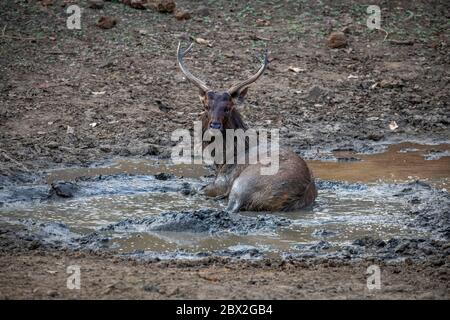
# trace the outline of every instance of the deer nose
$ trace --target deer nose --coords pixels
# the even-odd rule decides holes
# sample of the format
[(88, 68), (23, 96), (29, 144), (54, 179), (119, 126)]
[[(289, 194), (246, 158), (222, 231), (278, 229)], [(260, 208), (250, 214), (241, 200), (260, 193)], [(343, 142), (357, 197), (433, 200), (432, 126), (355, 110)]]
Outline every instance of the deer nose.
[(210, 124), (210, 128), (213, 129), (221, 129), (222, 126), (221, 123), (217, 122), (213, 122)]

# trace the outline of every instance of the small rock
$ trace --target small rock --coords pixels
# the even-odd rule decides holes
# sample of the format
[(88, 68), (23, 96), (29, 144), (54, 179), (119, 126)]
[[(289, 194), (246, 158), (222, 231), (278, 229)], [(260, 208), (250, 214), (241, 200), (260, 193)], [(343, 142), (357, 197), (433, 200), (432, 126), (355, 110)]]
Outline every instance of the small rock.
[(159, 153), (158, 152), (157, 147), (143, 143), (142, 144), (132, 145), (127, 147), (127, 151), (128, 155), (137, 156), (155, 155)]
[(327, 45), (331, 48), (338, 48), (343, 47), (347, 45), (347, 39), (346, 35), (342, 32), (332, 32), (327, 40)]
[(187, 20), (191, 18), (191, 16), (189, 12), (184, 10), (177, 10), (174, 15), (177, 20)]
[(158, 292), (160, 291), (159, 287), (158, 287), (154, 285), (149, 285), (147, 284), (143, 286), (143, 290), (147, 292)]
[(92, 9), (102, 9), (104, 6), (104, 1), (102, 0), (89, 0), (88, 3), (88, 7)]
[(153, 0), (147, 5), (153, 8), (155, 10), (162, 13), (172, 13), (175, 11), (176, 5), (174, 1), (172, 0)]
[(354, 245), (366, 247), (382, 247), (386, 246), (386, 244), (383, 240), (370, 237), (371, 236), (367, 236), (354, 240), (352, 244)]
[(186, 196), (187, 196), (195, 194), (195, 191), (188, 182), (184, 182), (182, 186), (181, 193)]
[(31, 241), (28, 245), (28, 249), (31, 250), (35, 250), (39, 248), (41, 244), (40, 243), (39, 241), (35, 240)]
[(382, 88), (392, 88), (403, 87), (403, 83), (401, 80), (393, 79), (384, 79), (380, 81), (379, 86)]
[(331, 246), (331, 244), (329, 242), (322, 240), (312, 246), (311, 247), (310, 249), (315, 250), (313, 251), (325, 250), (329, 249)]
[(326, 96), (327, 92), (325, 89), (318, 86), (313, 86), (308, 92), (306, 99), (310, 101), (318, 101), (322, 99)]
[(51, 194), (55, 194), (60, 197), (66, 198), (70, 198), (73, 197), (77, 189), (77, 186), (73, 183), (69, 182), (61, 181), (60, 182), (56, 182), (51, 184)]
[(146, 9), (146, 6), (148, 2), (148, 0), (122, 0), (122, 3), (131, 7), (135, 9), (142, 9), (140, 10)]
[(350, 26), (346, 26), (342, 28), (341, 31), (346, 34), (348, 34), (352, 31), (351, 30)]
[(203, 17), (209, 16), (210, 15), (210, 11), (209, 11), (208, 7), (204, 6), (199, 6), (199, 8), (195, 11), (196, 15)]
[(153, 176), (158, 180), (165, 180), (163, 181), (174, 178), (174, 175), (170, 173), (163, 172), (155, 175)]
[(58, 296), (58, 292), (54, 290), (49, 290), (48, 292), (47, 290), (47, 295), (51, 297), (56, 297)]
[(50, 149), (56, 149), (58, 148), (60, 144), (59, 143), (55, 141), (53, 141), (49, 142), (46, 146)]
[(114, 27), (117, 23), (117, 19), (116, 18), (105, 16), (103, 16), (99, 18), (96, 25), (101, 28), (104, 29), (110, 29)]
[(106, 152), (107, 153), (111, 152), (112, 149), (110, 145), (100, 145), (99, 148), (102, 152)]

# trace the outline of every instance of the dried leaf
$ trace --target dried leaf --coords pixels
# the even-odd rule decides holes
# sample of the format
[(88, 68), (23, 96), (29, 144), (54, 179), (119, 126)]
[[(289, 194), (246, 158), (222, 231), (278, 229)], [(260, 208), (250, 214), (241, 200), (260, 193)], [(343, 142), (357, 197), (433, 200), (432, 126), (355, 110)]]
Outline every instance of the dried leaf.
[(399, 127), (397, 123), (395, 122), (397, 121), (391, 121), (389, 125), (390, 130), (393, 131), (397, 129)]
[(49, 6), (53, 5), (53, 0), (41, 0), (40, 3), (41, 1), (41, 5), (46, 7)]
[(210, 47), (213, 45), (210, 42), (210, 41), (207, 40), (202, 38), (195, 38), (195, 42), (197, 42), (199, 44), (206, 45)]
[(268, 20), (262, 19), (257, 19), (256, 21), (256, 25), (259, 26), (270, 26), (271, 24), (272, 23)]
[(297, 67), (289, 66), (288, 69), (290, 71), (292, 71), (296, 73), (303, 72), (307, 71), (306, 70), (306, 69), (299, 68)]
[(92, 92), (93, 95), (103, 95), (107, 92), (105, 91), (100, 91), (96, 92)]

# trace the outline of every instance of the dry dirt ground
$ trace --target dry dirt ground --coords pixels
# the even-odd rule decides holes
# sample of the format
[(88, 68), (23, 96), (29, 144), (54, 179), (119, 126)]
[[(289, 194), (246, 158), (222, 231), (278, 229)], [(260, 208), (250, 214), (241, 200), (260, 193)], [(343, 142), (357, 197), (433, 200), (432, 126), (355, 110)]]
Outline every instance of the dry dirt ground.
[[(178, 41), (188, 44), (191, 39), (204, 38), (211, 46), (197, 43), (187, 63), (194, 73), (214, 87), (223, 89), (248, 76), (257, 69), (259, 57), (266, 46), (270, 49), (270, 65), (265, 75), (250, 90), (243, 114), (249, 125), (280, 129), (283, 142), (299, 152), (324, 148), (341, 149), (369, 146), (374, 142), (407, 139), (449, 140), (449, 1), (371, 1), (382, 8), (382, 30), (369, 30), (366, 25), (366, 3), (362, 1), (256, 1), (249, 3), (238, 1), (177, 1), (177, 6), (191, 12), (191, 20), (177, 21), (173, 15), (147, 10), (136, 10), (116, 1), (106, 1), (103, 9), (89, 9), (86, 1), (55, 1), (48, 7), (37, 1), (17, 1), (0, 1), (0, 185), (25, 182), (35, 179), (38, 172), (56, 167), (88, 165), (93, 162), (119, 156), (167, 156), (171, 146), (170, 135), (173, 129), (190, 127), (201, 111), (196, 91), (183, 77), (177, 67), (175, 54)], [(339, 263), (335, 265), (318, 263), (236, 262), (208, 260), (204, 264), (181, 262), (144, 263), (95, 254), (24, 249), (19, 242), (14, 250), (3, 246), (0, 257), (0, 297), (7, 298), (398, 298), (449, 298), (448, 264), (434, 265), (432, 261), (401, 263), (382, 266), (382, 291), (367, 292), (365, 269), (371, 262)], [(66, 266), (70, 264), (82, 265), (82, 290), (74, 291), (65, 290)], [(82, 6), (81, 30), (68, 30), (66, 8), (71, 2)], [(325, 42), (330, 32), (346, 29), (347, 46), (331, 50)], [(96, 21), (103, 15), (117, 18), (117, 25), (107, 30), (96, 27)], [(393, 120), (399, 126), (395, 131), (388, 127)]]
[[(318, 262), (278, 261), (270, 260), (247, 262), (231, 262), (227, 259), (211, 258), (199, 261), (189, 261), (145, 262), (123, 259), (103, 254), (40, 250), (22, 250), (3, 252), (0, 258), (0, 299), (7, 299), (449, 299), (449, 275), (448, 264), (442, 265), (431, 262), (412, 262), (385, 264), (378, 264), (381, 271), (381, 289), (367, 289), (367, 268), (372, 262)], [(67, 285), (67, 266), (80, 265), (80, 290), (68, 290)]]

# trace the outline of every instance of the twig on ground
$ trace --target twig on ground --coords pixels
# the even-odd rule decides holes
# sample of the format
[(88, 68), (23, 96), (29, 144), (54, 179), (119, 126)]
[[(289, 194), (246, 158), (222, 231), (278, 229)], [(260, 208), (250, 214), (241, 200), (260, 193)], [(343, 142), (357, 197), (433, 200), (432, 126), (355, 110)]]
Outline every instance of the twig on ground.
[(388, 33), (385, 29), (381, 28), (376, 29), (382, 31), (385, 33), (385, 38), (384, 36), (383, 42), (387, 40), (385, 39), (387, 39), (389, 35), (389, 31)]
[(25, 37), (13, 35), (9, 35), (5, 34), (5, 33), (7, 26), (6, 24), (2, 30), (2, 33), (0, 37), (1, 38), (7, 38), (11, 39), (27, 41), (27, 40), (31, 41), (34, 40), (41, 40), (48, 39), (45, 37)]
[(29, 172), (30, 170), (23, 165), (23, 164), (11, 157), (2, 149), (0, 149), (0, 151), (3, 156), (4, 157), (10, 161), (14, 163), (24, 170), (24, 171)]

